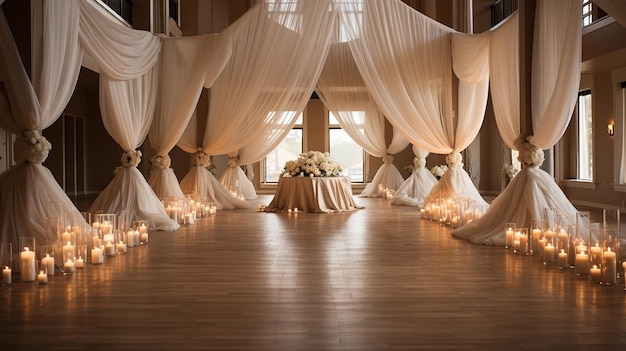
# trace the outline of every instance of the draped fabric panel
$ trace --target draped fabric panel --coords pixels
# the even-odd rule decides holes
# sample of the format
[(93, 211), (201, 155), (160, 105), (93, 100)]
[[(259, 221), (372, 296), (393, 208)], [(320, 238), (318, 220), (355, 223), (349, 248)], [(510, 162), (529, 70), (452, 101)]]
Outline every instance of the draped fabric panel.
[[(353, 58), (348, 43), (336, 43), (331, 46), (321, 75), (318, 81), (316, 90), (321, 100), (337, 120), (342, 129), (360, 146), (368, 153), (374, 156), (382, 157), (400, 152), (409, 144), (394, 128), (392, 143), (387, 147), (385, 140), (385, 119), (367, 89)], [(360, 195), (367, 197), (381, 197), (379, 186), (389, 189), (396, 190), (404, 180), (394, 164), (385, 162), (377, 171), (371, 182), (364, 189)], [(393, 160), (390, 156), (385, 160)]]
[[(456, 162), (449, 165), (458, 168), (446, 174), (433, 190), (432, 199), (438, 197), (440, 193), (457, 194), (481, 204), (486, 204), (461, 166), (459, 153), (474, 139), (482, 122), (488, 89), (488, 41), (481, 36), (469, 38), (473, 42), (465, 43), (461, 35), (450, 37), (454, 31), (422, 15), (399, 2), (384, 3), (375, 1), (367, 1), (364, 6), (362, 24), (355, 21), (346, 10), (359, 10), (354, 4), (342, 4), (345, 11), (340, 11), (344, 26), (350, 34), (350, 45), (355, 61), (370, 92), (381, 110), (393, 125), (413, 144), (430, 152), (450, 154)], [(453, 110), (452, 69), (450, 62), (459, 62), (454, 68), (462, 83), (459, 92), (459, 111), (458, 118)], [(473, 50), (470, 55), (452, 52), (450, 40), (459, 43), (451, 45)]]
[[(148, 134), (151, 146), (156, 150), (156, 157), (169, 160), (168, 154), (180, 138), (195, 109), (204, 84), (215, 80), (221, 71), (215, 68), (224, 67), (229, 57), (228, 52), (215, 50), (219, 40), (219, 35), (204, 35), (195, 37), (167, 38), (162, 38), (159, 91), (155, 115)], [(174, 172), (167, 164), (157, 167), (153, 164), (148, 182), (159, 198), (176, 197), (184, 196)], [(214, 50), (223, 55), (213, 54)]]
[[(581, 32), (579, 4), (565, 0), (539, 0), (537, 4), (533, 45), (532, 100), (533, 136), (526, 138), (522, 136), (517, 139), (513, 136), (515, 130), (519, 131), (519, 104), (519, 100), (509, 98), (519, 96), (519, 84), (515, 85), (510, 82), (519, 82), (519, 65), (507, 71), (504, 66), (498, 64), (499, 60), (510, 59), (508, 50), (501, 50), (501, 56), (492, 51), (491, 55), (492, 61), (497, 60), (491, 67), (500, 67), (501, 71), (492, 70), (492, 75), (497, 77), (497, 83), (492, 85), (492, 94), (498, 127), (505, 142), (519, 150), (523, 168), (505, 189), (493, 202), (484, 216), (463, 227), (452, 231), (455, 237), (466, 239), (476, 243), (499, 245), (505, 243), (504, 226), (506, 222), (513, 222), (523, 226), (530, 226), (530, 218), (541, 218), (545, 207), (554, 207), (570, 217), (577, 211), (550, 175), (538, 168), (543, 161), (543, 148), (550, 148), (559, 140), (568, 124), (575, 104), (579, 85), (582, 36)], [(506, 45), (507, 41), (515, 41), (520, 35), (507, 24), (495, 29), (493, 35), (501, 43)], [(506, 83), (505, 74), (509, 74), (510, 81)], [(501, 33), (495, 34), (502, 29), (508, 34)]]
[(240, 166), (241, 161), (240, 161), (238, 153), (232, 152), (228, 154), (229, 156), (228, 167), (222, 174), (219, 179), (220, 182), (225, 188), (235, 192), (238, 196), (242, 196), (246, 200), (254, 199), (258, 198), (254, 185)]
[(438, 182), (434, 175), (430, 172), (426, 166), (426, 158), (430, 153), (414, 145), (413, 144), (412, 149), (415, 156), (413, 164), (414, 169), (410, 176), (404, 181), (394, 194), (390, 201), (391, 204), (396, 205), (400, 205), (413, 206), (423, 208), (424, 206), (424, 201), (434, 186)]
[(170, 218), (167, 214), (159, 199), (137, 168), (137, 164), (124, 164), (124, 156), (136, 153), (135, 149), (142, 144), (147, 134), (155, 110), (158, 82), (159, 65), (157, 64), (144, 74), (136, 78), (128, 80), (118, 80), (110, 78), (104, 73), (100, 73), (100, 105), (104, 126), (111, 136), (125, 152), (122, 157), (122, 165), (112, 181), (99, 195), (90, 207), (90, 213), (101, 209), (106, 213), (114, 213), (119, 214), (123, 211), (128, 211), (129, 220), (148, 220), (151, 229), (172, 231), (179, 228), (179, 224)]
[(105, 11), (103, 7), (92, 0), (79, 0), (80, 8), (80, 30), (79, 34), (80, 44), (87, 54), (96, 61), (100, 72), (116, 80), (128, 80), (144, 74), (158, 62), (161, 48), (161, 43), (158, 36), (146, 31), (141, 31), (126, 27), (117, 22), (112, 21)]
[[(34, 60), (32, 68), (32, 84), (26, 73), (2, 9), (0, 9), (0, 73), (7, 96), (0, 92), (3, 108), (0, 109), (0, 127), (17, 134), (20, 142), (24, 137), (22, 133), (27, 132), (31, 135), (38, 134), (57, 120), (70, 99), (78, 78), (82, 56), (82, 51), (78, 44), (78, 4), (70, 0), (42, 3), (43, 32), (42, 56), (40, 60)], [(76, 225), (87, 225), (75, 206), (61, 188), (48, 169), (41, 165), (47, 154), (37, 161), (22, 161), (0, 175), (0, 243), (11, 242), (16, 246), (21, 236), (34, 236), (38, 244), (57, 241), (56, 232), (46, 232), (45, 224), (50, 202), (61, 202), (67, 217), (73, 218)], [(15, 153), (15, 159), (21, 158)], [(16, 145), (15, 152), (19, 151)]]
[(250, 204), (233, 196), (213, 175), (213, 174), (204, 167), (196, 166), (192, 166), (189, 171), (181, 181), (180, 186), (184, 193), (189, 194), (199, 194), (204, 198), (216, 204), (218, 209), (232, 209), (251, 208)]
[(258, 2), (236, 22), (222, 33), (232, 41), (232, 55), (230, 61), (212, 87), (211, 100), (203, 149), (207, 154), (216, 155), (239, 151), (241, 164), (250, 164), (261, 159), (279, 143), (293, 126), (297, 116), (306, 106), (323, 65), (328, 48), (329, 29), (335, 17), (335, 13), (329, 10), (330, 0), (296, 2), (291, 10), (286, 13), (279, 3)]

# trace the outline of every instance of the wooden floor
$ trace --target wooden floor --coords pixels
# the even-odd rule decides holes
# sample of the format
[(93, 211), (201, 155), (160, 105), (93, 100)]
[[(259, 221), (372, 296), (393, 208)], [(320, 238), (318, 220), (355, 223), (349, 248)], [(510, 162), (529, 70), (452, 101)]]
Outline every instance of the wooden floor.
[(271, 202), (271, 196), (261, 196), (250, 210), (225, 210), (174, 232), (151, 232), (149, 245), (130, 249), (128, 254), (108, 259), (101, 266), (90, 266), (70, 277), (54, 276), (46, 286), (22, 282), (17, 275), (12, 286), (0, 287), (0, 350), (102, 350), (531, 350), (623, 350), (626, 346), (626, 294), (621, 286), (606, 287), (593, 284), (571, 272), (544, 266), (537, 257), (518, 256), (500, 247), (474, 245), (451, 238), (450, 229), (420, 219), (416, 208), (390, 206), (385, 200), (355, 198), (365, 209), (343, 214), (258, 213), (255, 207)]

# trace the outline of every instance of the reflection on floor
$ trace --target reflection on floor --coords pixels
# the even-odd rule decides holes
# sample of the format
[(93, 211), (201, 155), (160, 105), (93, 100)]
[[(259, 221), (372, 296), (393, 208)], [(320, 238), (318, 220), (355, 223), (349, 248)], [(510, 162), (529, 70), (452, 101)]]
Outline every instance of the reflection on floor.
[(20, 281), (17, 275), (12, 286), (0, 287), (0, 344), (3, 349), (86, 349), (181, 350), (185, 349), (220, 350), (532, 350), (622, 350), (626, 342), (626, 295), (623, 287), (596, 285), (568, 270), (545, 267), (537, 257), (516, 255), (504, 248), (475, 245), (453, 239), (448, 228), (419, 219), (419, 211), (409, 207), (392, 207), (383, 199), (355, 199), (366, 209), (342, 214), (258, 213), (256, 207), (270, 202), (271, 196), (263, 196), (254, 202), (251, 210), (223, 210), (175, 232), (151, 232), (149, 245), (132, 248), (124, 255), (106, 259), (101, 266), (90, 265), (68, 277), (56, 275), (44, 286)]

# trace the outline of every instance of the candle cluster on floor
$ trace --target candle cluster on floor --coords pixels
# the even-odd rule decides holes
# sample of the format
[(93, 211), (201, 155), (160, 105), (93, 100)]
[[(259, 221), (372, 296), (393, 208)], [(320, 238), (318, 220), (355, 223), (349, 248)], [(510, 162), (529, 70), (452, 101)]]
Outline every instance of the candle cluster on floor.
[(544, 208), (541, 219), (531, 218), (530, 228), (519, 226), (515, 223), (506, 223), (504, 228), (505, 238), (505, 248), (511, 250), (515, 253), (535, 256), (542, 261), (543, 265), (556, 268), (563, 271), (571, 271), (574, 275), (585, 278), (594, 283), (605, 286), (612, 286), (620, 284), (625, 287), (626, 267), (626, 241), (620, 240), (620, 210), (603, 210), (603, 218), (602, 223), (592, 223), (589, 212), (579, 212), (571, 214), (562, 213), (557, 208)]
[(170, 219), (175, 220), (179, 225), (194, 224), (198, 218), (207, 217), (216, 214), (217, 209), (217, 205), (208, 199), (204, 199), (192, 194), (190, 194), (183, 197), (178, 197), (163, 199), (161, 201)]
[(424, 207), (420, 211), (420, 218), (433, 221), (437, 221), (442, 225), (450, 226), (452, 228), (459, 228), (481, 217), (488, 207), (479, 205), (473, 200), (461, 198), (451, 195), (443, 195), (426, 203)]

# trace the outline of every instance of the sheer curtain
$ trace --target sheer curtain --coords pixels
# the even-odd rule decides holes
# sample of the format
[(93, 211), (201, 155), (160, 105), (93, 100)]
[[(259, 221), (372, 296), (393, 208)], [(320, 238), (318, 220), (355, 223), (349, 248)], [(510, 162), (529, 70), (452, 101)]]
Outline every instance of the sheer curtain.
[[(214, 203), (218, 209), (227, 209), (250, 208), (250, 204), (236, 197), (218, 181), (212, 173), (206, 168), (210, 166), (210, 156), (203, 152), (202, 141), (198, 137), (199, 132), (198, 127), (197, 114), (194, 110), (192, 117), (177, 144), (182, 150), (191, 154), (191, 165), (189, 171), (183, 178), (180, 183), (181, 190), (186, 194), (196, 194), (205, 199)], [(201, 135), (204, 135), (203, 131), (199, 131)]]
[(159, 85), (159, 98), (157, 104), (155, 116), (148, 134), (151, 146), (155, 149), (156, 153), (151, 160), (152, 166), (148, 182), (158, 198), (179, 197), (184, 196), (177, 178), (171, 166), (171, 161), (168, 154), (180, 138), (184, 131), (194, 111), (203, 87), (207, 82), (212, 83), (225, 65), (230, 55), (227, 45), (219, 45), (219, 35), (204, 35), (195, 37), (167, 38), (162, 38), (161, 65), (161, 79)]
[[(334, 115), (342, 129), (360, 146), (369, 154), (383, 158), (384, 162), (371, 181), (362, 192), (360, 196), (371, 197), (381, 197), (379, 186), (389, 189), (396, 190), (404, 180), (393, 162), (393, 154), (400, 152), (409, 144), (394, 128), (393, 138), (389, 146), (386, 145), (385, 134), (385, 119), (368, 91), (352, 56), (349, 45), (343, 41), (331, 45), (326, 60), (323, 71), (318, 80), (316, 90), (320, 98), (329, 111)], [(335, 35), (340, 37), (341, 31), (335, 31)]]
[(222, 174), (219, 179), (220, 183), (230, 190), (231, 189), (246, 200), (255, 199), (257, 198), (255, 187), (244, 171), (240, 166), (241, 163), (238, 152), (229, 153), (228, 167)]
[(403, 183), (394, 194), (390, 202), (394, 205), (399, 205), (414, 206), (423, 208), (425, 199), (431, 191), (437, 180), (433, 174), (426, 167), (426, 159), (429, 153), (426, 151), (414, 145), (413, 144), (412, 149), (415, 156), (413, 162), (413, 170), (411, 174)]
[(48, 168), (42, 165), (48, 155), (51, 145), (40, 132), (57, 120), (66, 106), (71, 96), (78, 78), (83, 53), (78, 44), (78, 4), (70, 0), (42, 3), (43, 24), (41, 58), (33, 61), (31, 82), (25, 70), (2, 9), (0, 7), (0, 77), (6, 90), (6, 96), (0, 93), (0, 127), (18, 135), (14, 145), (14, 158), (17, 164), (0, 175), (0, 243), (11, 242), (17, 246), (21, 236), (35, 236), (37, 245), (57, 241), (56, 233), (46, 233), (47, 206), (51, 202), (61, 202), (65, 212), (74, 218), (77, 225), (86, 223), (75, 206), (56, 181)]
[[(549, 174), (539, 168), (544, 161), (543, 150), (552, 147), (561, 137), (569, 122), (575, 105), (580, 80), (581, 43), (580, 4), (565, 0), (550, 1), (542, 0), (537, 2), (533, 45), (532, 78), (532, 117), (534, 135), (529, 137), (521, 136), (515, 137), (513, 131), (519, 131), (519, 110), (512, 106), (506, 106), (507, 102), (519, 104), (519, 100), (509, 98), (519, 96), (519, 86), (511, 83), (519, 80), (518, 46), (513, 43), (518, 41), (517, 25), (505, 24), (492, 33), (492, 48), (491, 57), (492, 75), (498, 78), (491, 87), (498, 127), (505, 142), (520, 151), (520, 157), (523, 167), (501, 194), (495, 199), (483, 217), (453, 232), (454, 236), (483, 244), (504, 245), (504, 225), (507, 221), (528, 227), (531, 218), (541, 218), (543, 209), (547, 207), (556, 207), (561, 213), (574, 214), (576, 210)], [(508, 68), (503, 60), (511, 60)], [(513, 114), (502, 115), (503, 111)]]
[[(370, 92), (383, 113), (405, 138), (415, 145), (430, 152), (448, 154), (450, 169), (433, 190), (447, 191), (486, 205), (463, 168), (460, 152), (474, 139), (482, 122), (488, 89), (488, 41), (476, 39), (471, 45), (464, 42), (465, 35), (459, 34), (452, 37), (453, 30), (434, 21), (398, 1), (387, 2), (365, 1), (363, 11), (355, 4), (341, 4), (343, 24), (350, 36), (349, 42), (355, 61)], [(458, 115), (453, 111), (452, 70), (450, 62), (455, 62), (454, 70), (461, 82), (459, 86)], [(451, 39), (453, 48), (458, 45), (472, 51), (461, 54), (450, 46)], [(474, 59), (472, 63), (465, 55)]]

